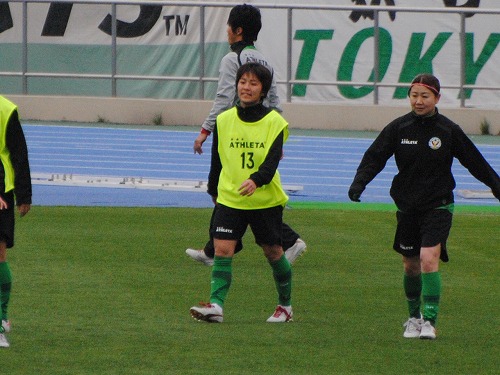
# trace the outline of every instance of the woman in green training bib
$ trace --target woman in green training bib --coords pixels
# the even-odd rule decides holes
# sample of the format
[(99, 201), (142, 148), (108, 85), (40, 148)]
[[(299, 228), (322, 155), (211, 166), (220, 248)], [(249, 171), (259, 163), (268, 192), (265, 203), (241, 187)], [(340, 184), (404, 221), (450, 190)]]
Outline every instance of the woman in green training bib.
[[(227, 39), (231, 51), (226, 54), (220, 62), (217, 89), (217, 93), (210, 113), (202, 124), (201, 131), (195, 140), (193, 148), (195, 153), (202, 154), (202, 145), (214, 129), (217, 115), (233, 107), (238, 99), (237, 89), (235, 83), (237, 71), (242, 64), (252, 62), (258, 62), (266, 67), (274, 78), (274, 69), (266, 57), (256, 49), (255, 44), (262, 26), (261, 12), (258, 7), (248, 4), (243, 4), (232, 7), (227, 22)], [(291, 264), (306, 251), (306, 244), (295, 230), (284, 222), (282, 240), (286, 257)], [(207, 266), (212, 266), (215, 251), (211, 235), (203, 249), (188, 248), (185, 253), (193, 259)], [(275, 81), (273, 78), (269, 91), (262, 103), (266, 106), (272, 108), (281, 113), (282, 111)], [(238, 242), (236, 253), (243, 248), (243, 244)], [(213, 218), (218, 207), (214, 206)], [(211, 228), (212, 218), (209, 227)]]
[(27, 146), (19, 118), (18, 110), (16, 105), (4, 97), (0, 96), (0, 218), (0, 302), (1, 312), (0, 339), (0, 348), (10, 346), (5, 333), (11, 332), (11, 325), (8, 316), (8, 310), (12, 284), (12, 274), (7, 258), (7, 250), (14, 246), (15, 213), (16, 208), (22, 218), (31, 209), (32, 188)]
[[(409, 316), (403, 336), (409, 338), (436, 339), (435, 325), (437, 320), (441, 293), (441, 276), (439, 272), (439, 260), (448, 261), (446, 245), (452, 222), (455, 182), (451, 169), (454, 157), (458, 159), (462, 165), (466, 167), (473, 176), (491, 188), (495, 197), (500, 199), (500, 179), (476, 147), (458, 125), (439, 113), (436, 106), (440, 98), (440, 84), (437, 78), (429, 74), (421, 74), (414, 78), (408, 91), (409, 99), (412, 111), (388, 124), (364, 154), (348, 193), (350, 199), (356, 202), (360, 202), (360, 197), (366, 186), (385, 166), (388, 159), (393, 155), (399, 172), (393, 179), (390, 193), (397, 206), (397, 226), (393, 248), (402, 255), (404, 270), (403, 287), (408, 302)], [(423, 308), (421, 313), (421, 299), (423, 303)]]
[(278, 305), (268, 322), (287, 322), (292, 320), (291, 293), (292, 272), (290, 264), (284, 254), (282, 247), (282, 218), (283, 208), (288, 199), (281, 185), (280, 176), (277, 169), (282, 156), (283, 146), (288, 137), (288, 124), (279, 113), (264, 106), (262, 102), (271, 87), (272, 77), (268, 69), (257, 63), (246, 63), (239, 68), (236, 77), (237, 92), (239, 100), (234, 107), (218, 115), (213, 136), (212, 155), (208, 186), (208, 192), (218, 206), (211, 230), (213, 235), (215, 248), (214, 264), (212, 269), (210, 303), (192, 307), (189, 312), (195, 319), (208, 322), (223, 322), (223, 306), (231, 283), (232, 271), (232, 260), (237, 242), (242, 238), (249, 225), (252, 230), (257, 244), (262, 247), (265, 255), (272, 268), (278, 294)]

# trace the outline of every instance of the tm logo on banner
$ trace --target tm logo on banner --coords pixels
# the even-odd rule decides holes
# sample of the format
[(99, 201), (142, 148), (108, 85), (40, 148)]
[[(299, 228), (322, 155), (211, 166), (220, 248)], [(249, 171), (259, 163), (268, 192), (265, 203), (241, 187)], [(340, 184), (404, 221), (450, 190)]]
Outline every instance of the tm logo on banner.
[[(140, 11), (137, 19), (132, 22), (125, 22), (117, 19), (117, 37), (122, 38), (133, 38), (142, 36), (146, 34), (154, 27), (161, 15), (162, 11), (162, 6), (150, 5), (140, 5)], [(65, 33), (73, 7), (73, 3), (51, 3), (49, 8), (41, 35), (47, 37), (62, 37)], [(162, 17), (165, 22), (166, 35), (170, 35), (172, 23), (174, 26), (175, 35), (186, 35), (189, 15), (182, 16), (176, 15), (167, 15)], [(0, 33), (12, 28), (14, 25), (8, 2), (0, 2)], [(112, 21), (112, 17), (109, 13), (102, 21), (98, 27), (102, 31), (108, 35), (112, 35), (111, 25)]]

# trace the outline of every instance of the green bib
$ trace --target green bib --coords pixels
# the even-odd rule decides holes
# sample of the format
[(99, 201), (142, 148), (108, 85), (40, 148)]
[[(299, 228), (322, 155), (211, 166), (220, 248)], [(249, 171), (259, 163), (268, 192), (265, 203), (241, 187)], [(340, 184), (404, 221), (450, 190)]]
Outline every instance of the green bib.
[(218, 187), (218, 202), (231, 208), (247, 210), (262, 209), (283, 205), (289, 200), (282, 187), (278, 170), (269, 184), (257, 188), (252, 196), (241, 196), (238, 191), (242, 183), (258, 170), (268, 154), (269, 150), (280, 133), (284, 131), (284, 143), (288, 137), (288, 124), (278, 112), (272, 111), (257, 122), (245, 122), (238, 118), (236, 106), (222, 113), (217, 117), (218, 149), (222, 166)]
[(7, 126), (10, 118), (13, 112), (17, 110), (17, 106), (5, 98), (0, 95), (0, 160), (3, 165), (5, 173), (5, 193), (13, 189), (14, 189), (14, 178), (15, 176), (13, 167), (10, 158), (10, 153), (6, 146), (6, 138)]

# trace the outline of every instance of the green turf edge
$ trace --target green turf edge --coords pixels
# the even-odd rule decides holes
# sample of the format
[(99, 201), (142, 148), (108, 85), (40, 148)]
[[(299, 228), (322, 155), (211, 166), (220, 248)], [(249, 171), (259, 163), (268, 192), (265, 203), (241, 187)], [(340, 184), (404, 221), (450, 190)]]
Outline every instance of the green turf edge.
[[(368, 211), (396, 211), (396, 206), (392, 203), (342, 203), (316, 202), (310, 201), (312, 202), (288, 202), (287, 208), (294, 209), (326, 209), (345, 210)], [(500, 214), (500, 206), (469, 205), (455, 205), (455, 213), (479, 213)]]

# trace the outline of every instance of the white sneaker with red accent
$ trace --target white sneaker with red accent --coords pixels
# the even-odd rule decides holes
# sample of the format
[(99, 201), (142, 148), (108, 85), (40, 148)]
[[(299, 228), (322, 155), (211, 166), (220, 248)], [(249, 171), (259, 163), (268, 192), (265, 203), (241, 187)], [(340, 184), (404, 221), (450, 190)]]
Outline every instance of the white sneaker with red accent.
[(223, 323), (223, 312), (222, 308), (218, 304), (204, 303), (200, 303), (200, 306), (195, 306), (190, 309), (190, 314), (195, 320), (208, 322), (211, 323)]
[(2, 320), (2, 324), (1, 324), (3, 328), (5, 333), (9, 333), (11, 330), (11, 324), (9, 320)]
[(284, 322), (288, 322), (293, 321), (293, 314), (292, 307), (290, 306), (286, 306), (278, 305), (275, 311), (271, 317), (267, 319), (267, 322), (274, 323)]

